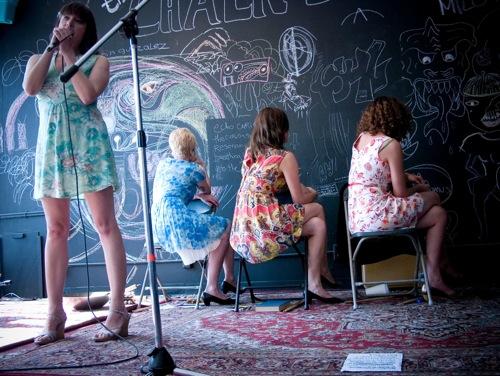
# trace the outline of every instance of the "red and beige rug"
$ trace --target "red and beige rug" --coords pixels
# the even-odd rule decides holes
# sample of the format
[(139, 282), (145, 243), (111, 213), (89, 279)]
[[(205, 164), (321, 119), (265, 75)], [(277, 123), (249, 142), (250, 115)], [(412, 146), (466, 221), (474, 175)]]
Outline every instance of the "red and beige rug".
[[(405, 304), (395, 298), (361, 303), (359, 310), (353, 311), (350, 304), (329, 305), (314, 303), (309, 311), (299, 308), (291, 312), (258, 312), (247, 310), (236, 313), (229, 308), (217, 306), (206, 307), (196, 310), (176, 305), (162, 305), (160, 309), (164, 344), (178, 367), (209, 375), (338, 375), (347, 354), (358, 352), (403, 352), (403, 371), (405, 375), (498, 375), (500, 371), (500, 297), (495, 291), (487, 299), (472, 295), (454, 300), (438, 300), (434, 306), (413, 303)], [(95, 326), (81, 328), (69, 333), (64, 341), (38, 348), (31, 344), (0, 353), (0, 369), (48, 366), (62, 366), (109, 362), (133, 356), (135, 349), (124, 341), (96, 344), (91, 339), (96, 330)], [(141, 366), (148, 361), (147, 353), (154, 348), (154, 327), (150, 309), (132, 315), (129, 341), (139, 349), (140, 357), (124, 363), (86, 368), (38, 371), (27, 374), (76, 375), (139, 375)], [(336, 294), (348, 299), (349, 293), (344, 291)], [(5, 375), (18, 375), (18, 372), (6, 372)]]

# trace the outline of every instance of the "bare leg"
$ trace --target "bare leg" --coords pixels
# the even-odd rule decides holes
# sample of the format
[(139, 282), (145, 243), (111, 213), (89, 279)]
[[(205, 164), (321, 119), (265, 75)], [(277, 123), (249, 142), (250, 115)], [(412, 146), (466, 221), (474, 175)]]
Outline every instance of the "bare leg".
[[(229, 245), (229, 226), (224, 233), (222, 237), (219, 245), (214, 251), (210, 252), (208, 257), (207, 278), (207, 284), (204, 291), (211, 295), (218, 297), (222, 299), (226, 299), (228, 297), (218, 288), (218, 280), (221, 268), (224, 262), (224, 267), (225, 273), (227, 273), (226, 268), (233, 268), (226, 264), (229, 252), (232, 256), (232, 250)], [(233, 261), (231, 258), (231, 265)], [(232, 276), (232, 269), (230, 274)]]
[(101, 191), (85, 194), (85, 198), (88, 206), (92, 214), (93, 220), (101, 241), (104, 252), (107, 274), (110, 287), (110, 313), (106, 321), (106, 325), (111, 328), (118, 328), (126, 320), (126, 316), (112, 311), (125, 312), (124, 294), (126, 275), (126, 264), (125, 251), (121, 234), (116, 221), (112, 188), (109, 187)]
[[(447, 219), (446, 211), (438, 204), (435, 204), (435, 198), (430, 195), (430, 200), (426, 202), (427, 194), (424, 197), (424, 214), (420, 218), (417, 224), (417, 228), (427, 229), (426, 244), (427, 260), (426, 265), (429, 277), (429, 281), (431, 286), (450, 295), (455, 292), (445, 284), (442, 277), (440, 266), (442, 264), (443, 252), (442, 246)], [(426, 212), (425, 209), (434, 203)]]
[(228, 246), (225, 255), (223, 263), (224, 275), (224, 280), (234, 286), (236, 285), (236, 283), (234, 275), (234, 251), (231, 247), (228, 241)]
[[(69, 225), (69, 199), (43, 198), (42, 202), (47, 224), (47, 239), (45, 245), (45, 278), (48, 300), (48, 314), (60, 317), (64, 315), (63, 302), (63, 294), (68, 264), (68, 247)], [(54, 330), (53, 324), (58, 324), (48, 320), (47, 327), (48, 330)]]
[(309, 290), (323, 297), (327, 298), (332, 296), (323, 288), (321, 281), (321, 272), (325, 257), (326, 233), (326, 224), (324, 218), (324, 212), (322, 207), (319, 203), (304, 204), (305, 211), (304, 218), (304, 223), (302, 231), (303, 236), (308, 237), (308, 251), (309, 255), (308, 260), (308, 282)]

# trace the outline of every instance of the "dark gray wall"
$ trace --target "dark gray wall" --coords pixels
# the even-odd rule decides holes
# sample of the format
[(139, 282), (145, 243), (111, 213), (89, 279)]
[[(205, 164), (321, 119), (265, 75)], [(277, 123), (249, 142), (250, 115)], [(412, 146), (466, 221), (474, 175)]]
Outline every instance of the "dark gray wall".
[[(440, 195), (449, 214), (448, 245), (452, 247), (477, 246), (498, 247), (500, 239), (498, 213), (500, 205), (499, 174), (499, 50), (493, 23), (499, 16), (498, 1), (435, 0), (431, 1), (262, 0), (246, 1), (214, 0), (205, 2), (153, 0), (143, 8), (138, 18), (140, 28), (139, 47), (144, 127), (148, 136), (148, 173), (151, 188), (157, 161), (167, 153), (167, 136), (174, 127), (187, 126), (197, 134), (201, 154), (207, 162), (222, 205), (221, 214), (231, 217), (239, 178), (239, 163), (253, 117), (262, 106), (278, 106), (287, 110), (291, 123), (290, 148), (296, 151), (305, 183), (317, 188), (328, 212), (330, 250), (337, 241), (338, 190), (347, 180), (353, 138), (360, 113), (368, 101), (379, 95), (397, 96), (408, 104), (415, 118), (415, 129), (404, 142), (406, 165), (409, 170), (423, 175)], [(14, 24), (0, 28), (2, 83), (0, 98), (0, 188), (3, 198), (0, 203), (0, 232), (46, 233), (40, 205), (32, 199), (32, 178), (38, 119), (34, 99), (23, 95), (21, 84), (26, 62), (30, 55), (45, 48), (60, 1), (21, 1)], [(138, 162), (135, 141), (135, 126), (128, 41), (116, 35), (100, 51), (111, 60), (111, 81), (98, 103), (108, 125), (123, 187), (116, 195), (117, 216), (125, 239), (131, 271), (135, 262), (143, 259), (143, 223)], [(84, 258), (81, 224), (74, 205), (72, 209), (71, 262), (67, 289), (80, 289), (87, 286), (81, 268)], [(87, 211), (83, 207), (83, 218), (86, 228), (93, 289), (106, 288), (102, 252)], [(137, 1), (88, 1), (95, 14), (101, 35), (114, 25)], [(178, 283), (197, 280), (196, 273), (183, 270), (176, 261), (173, 265), (159, 267), (162, 279)], [(284, 258), (283, 266), (293, 274), (280, 279), (296, 279), (296, 261)], [(255, 271), (259, 280), (266, 281), (276, 277), (265, 267)], [(160, 262), (178, 260), (175, 256), (160, 253)], [(142, 281), (142, 271), (131, 278), (129, 283)], [(17, 252), (4, 246), (2, 252)]]

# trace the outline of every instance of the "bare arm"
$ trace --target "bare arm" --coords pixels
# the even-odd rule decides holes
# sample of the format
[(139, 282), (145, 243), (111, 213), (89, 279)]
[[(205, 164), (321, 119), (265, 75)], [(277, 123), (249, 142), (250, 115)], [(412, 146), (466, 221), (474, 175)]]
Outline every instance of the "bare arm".
[(289, 190), (294, 203), (304, 204), (313, 202), (317, 195), (316, 191), (311, 188), (303, 186), (300, 181), (298, 163), (293, 153), (289, 152), (283, 159), (279, 167), (283, 173)]
[(52, 53), (48, 52), (44, 52), (43, 54), (38, 54), (32, 55), (28, 61), (23, 81), (23, 88), (26, 94), (32, 96), (36, 95), (40, 90), (46, 78), (52, 57)]
[(411, 194), (408, 190), (406, 186), (406, 176), (404, 172), (403, 165), (403, 155), (400, 143), (396, 140), (392, 140), (384, 149), (379, 152), (379, 156), (382, 160), (387, 162), (390, 168), (391, 178), (392, 187), (394, 196), (399, 197), (406, 197)]
[[(88, 105), (94, 103), (98, 97), (105, 89), (109, 80), (109, 61), (103, 56), (99, 56), (89, 76), (88, 77), (82, 72), (79, 69), (71, 79), (71, 83), (72, 83), (78, 96), (84, 105)], [(63, 54), (65, 66), (68, 67), (72, 65), (76, 62), (76, 57), (71, 53)]]

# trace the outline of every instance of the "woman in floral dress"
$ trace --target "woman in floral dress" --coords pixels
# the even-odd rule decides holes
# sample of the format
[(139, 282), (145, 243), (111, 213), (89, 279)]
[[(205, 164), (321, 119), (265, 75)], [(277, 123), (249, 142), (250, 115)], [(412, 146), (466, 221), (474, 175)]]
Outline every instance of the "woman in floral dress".
[[(430, 284), (434, 289), (447, 295), (451, 295), (455, 292), (444, 283), (440, 269), (443, 262), (443, 250), (442, 245), (447, 219), (446, 211), (440, 206), (440, 199), (437, 193), (430, 191), (422, 177), (403, 172), (403, 155), (400, 141), (407, 133), (411, 125), (411, 116), (407, 108), (395, 98), (379, 97), (364, 110), (358, 128), (358, 135), (353, 145), (351, 165), (349, 176), (349, 196), (348, 207), (350, 232), (354, 232), (390, 230), (403, 227), (414, 227), (427, 229), (427, 268)], [(408, 188), (408, 183), (414, 184)]]
[(110, 311), (105, 324), (111, 331), (100, 331), (93, 339), (99, 342), (111, 340), (128, 335), (129, 316), (124, 304), (124, 293), (126, 274), (125, 250), (115, 216), (113, 192), (118, 188), (118, 181), (113, 153), (105, 124), (96, 104), (97, 98), (106, 88), (109, 78), (109, 62), (103, 55), (93, 55), (84, 63), (67, 84), (62, 84), (59, 77), (64, 68), (70, 66), (97, 41), (96, 24), (92, 13), (86, 5), (75, 2), (64, 5), (58, 13), (56, 24), (53, 30), (52, 42), (60, 41), (58, 48), (45, 50), (42, 54), (35, 54), (29, 59), (24, 77), (23, 88), (28, 95), (36, 95), (40, 118), (35, 161), (34, 199), (41, 199), (47, 225), (47, 236), (45, 246), (45, 277), (48, 300), (48, 317), (44, 333), (35, 338), (35, 344), (42, 345), (64, 338), (64, 329), (66, 318), (62, 303), (64, 285), (68, 263), (68, 240), (70, 224), (70, 200), (83, 195), (90, 211), (105, 253), (106, 268), (111, 291)]
[[(211, 193), (210, 183), (202, 161), (197, 157), (195, 136), (186, 128), (178, 128), (169, 135), (169, 144), (173, 157), (162, 160), (157, 167), (153, 189), (152, 219), (153, 223), (153, 234), (156, 242), (162, 245), (165, 250), (179, 254), (184, 264), (188, 265), (204, 258), (208, 255), (207, 283), (203, 296), (204, 305), (209, 305), (212, 301), (223, 305), (234, 304), (234, 299), (227, 297), (224, 292), (231, 291), (236, 292), (233, 270), (234, 253), (229, 244), (229, 220), (219, 216), (207, 214), (200, 214), (196, 211), (189, 208), (188, 204), (196, 197), (211, 205), (218, 206), (219, 202)], [(222, 265), (224, 269), (225, 278), (222, 284), (222, 292), (217, 284)]]
[[(318, 194), (313, 188), (304, 186), (300, 183), (298, 163), (293, 153), (285, 150), (283, 146), (288, 137), (289, 123), (285, 112), (277, 108), (265, 108), (260, 111), (255, 120), (251, 136), (249, 147), (245, 152), (242, 168), (242, 180), (237, 197), (231, 233), (230, 242), (235, 251), (251, 263), (260, 263), (274, 258), (298, 241), (302, 235), (308, 238), (309, 260), (308, 283), (310, 297), (329, 303), (337, 303), (342, 301), (332, 295), (322, 287), (322, 277), (334, 283), (326, 261), (326, 227), (324, 211), (319, 203), (313, 202)], [(289, 204), (280, 203), (277, 196), (281, 192), (289, 192), (293, 202)]]

